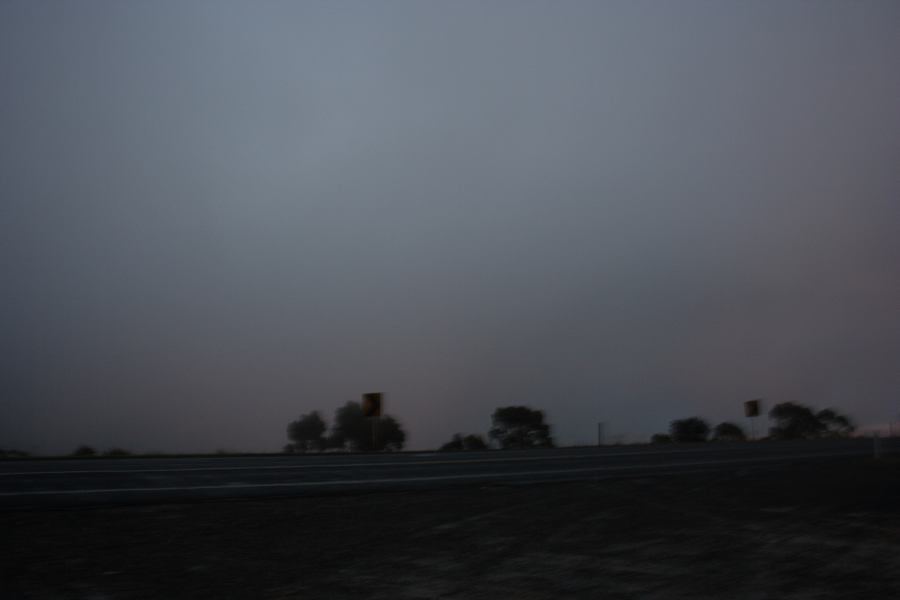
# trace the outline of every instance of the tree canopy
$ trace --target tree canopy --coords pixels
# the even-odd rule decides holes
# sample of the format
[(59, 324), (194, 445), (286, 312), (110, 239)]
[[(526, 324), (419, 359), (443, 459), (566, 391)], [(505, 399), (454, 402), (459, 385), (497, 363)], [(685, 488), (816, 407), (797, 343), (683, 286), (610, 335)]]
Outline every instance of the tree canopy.
[(450, 441), (441, 446), (440, 451), (474, 451), (487, 449), (487, 444), (482, 436), (471, 434), (464, 436), (457, 432)]
[(365, 450), (364, 441), (371, 438), (371, 426), (363, 414), (360, 403), (350, 401), (336, 410), (332, 430), (328, 439), (328, 447), (343, 448), (348, 447), (353, 450)]
[(707, 422), (698, 416), (684, 419), (672, 421), (670, 425), (670, 435), (673, 442), (680, 443), (686, 443), (705, 442), (710, 432), (710, 428)]
[(387, 415), (376, 418), (374, 426), (370, 419), (364, 416), (360, 403), (351, 401), (336, 410), (333, 429), (329, 439), (329, 446), (339, 448), (347, 448), (358, 451), (385, 450), (401, 450), (405, 444), (406, 434), (399, 422), (394, 417)]
[(770, 430), (770, 437), (774, 439), (811, 439), (825, 437), (846, 437), (853, 433), (855, 427), (849, 418), (831, 409), (825, 409), (815, 413), (811, 407), (790, 402), (774, 405), (768, 416), (777, 423)]
[(374, 449), (381, 450), (398, 451), (403, 449), (406, 438), (406, 434), (397, 420), (393, 417), (389, 415), (377, 418), (376, 425), (378, 446)]
[(713, 429), (713, 439), (716, 441), (745, 441), (746, 437), (745, 433), (739, 425), (729, 422), (722, 422)]
[(855, 431), (855, 427), (850, 418), (837, 413), (831, 409), (823, 409), (816, 414), (816, 418), (822, 426), (822, 435), (826, 437), (848, 437)]
[(324, 436), (327, 426), (318, 411), (313, 411), (310, 413), (302, 416), (297, 420), (290, 423), (287, 428), (287, 435), (293, 444), (291, 450), (301, 452), (312, 451), (321, 451), (325, 446), (325, 440)]
[(484, 450), (488, 448), (487, 443), (481, 435), (470, 434), (463, 437), (463, 446), (464, 450), (473, 451)]
[(492, 416), (493, 426), (489, 433), (490, 438), (498, 441), (502, 448), (516, 448), (553, 447), (554, 443), (550, 433), (550, 426), (544, 422), (544, 413), (539, 410), (534, 410), (524, 406), (509, 406), (496, 409)]
[(93, 447), (86, 445), (80, 445), (72, 452), (72, 456), (81, 457), (88, 457), (97, 455), (97, 451)]

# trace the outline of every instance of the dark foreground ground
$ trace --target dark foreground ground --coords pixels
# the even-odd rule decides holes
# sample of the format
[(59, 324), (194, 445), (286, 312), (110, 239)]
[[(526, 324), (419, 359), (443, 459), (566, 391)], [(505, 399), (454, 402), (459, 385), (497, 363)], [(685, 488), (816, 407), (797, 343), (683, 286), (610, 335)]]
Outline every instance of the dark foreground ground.
[(490, 486), (348, 495), (0, 513), (2, 573), (0, 598), (80, 599), (179, 598), (647, 598), (785, 598), (900, 598), (900, 462), (895, 459), (857, 460), (700, 474), (521, 486)]

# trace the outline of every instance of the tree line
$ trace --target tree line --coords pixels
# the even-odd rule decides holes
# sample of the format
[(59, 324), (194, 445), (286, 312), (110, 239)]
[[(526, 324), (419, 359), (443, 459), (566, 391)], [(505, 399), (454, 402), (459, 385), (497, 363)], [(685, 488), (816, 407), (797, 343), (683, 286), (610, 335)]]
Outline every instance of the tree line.
[[(360, 403), (351, 401), (337, 409), (331, 431), (318, 410), (302, 415), (287, 425), (287, 436), (290, 441), (283, 449), (288, 453), (322, 452), (330, 450), (347, 451), (395, 451), (404, 448), (406, 434), (399, 422), (391, 416), (376, 417), (365, 417)], [(526, 448), (555, 447), (543, 412), (523, 406), (508, 406), (495, 409), (492, 418), (492, 426), (488, 435), (489, 439), (501, 448)], [(488, 448), (488, 443), (481, 435), (456, 433), (450, 441), (441, 446), (440, 451), (482, 450)]]
[(327, 424), (318, 411), (312, 411), (289, 423), (287, 427), (287, 435), (290, 442), (283, 449), (288, 453), (321, 452), (330, 449), (352, 451), (399, 451), (405, 446), (406, 433), (400, 424), (394, 417), (387, 415), (380, 417), (365, 417), (360, 403), (351, 401), (336, 410), (333, 425), (329, 433)]
[[(831, 409), (824, 409), (816, 412), (813, 408), (797, 403), (787, 402), (774, 405), (767, 416), (776, 423), (770, 429), (766, 439), (779, 440), (834, 438), (850, 437), (855, 430), (855, 426), (850, 418)], [(743, 441), (747, 439), (746, 432), (738, 425), (731, 422), (722, 422), (713, 429), (701, 416), (671, 421), (669, 433), (657, 433), (652, 436), (651, 443), (693, 443), (711, 441)]]
[[(330, 433), (326, 434), (328, 427), (318, 411), (314, 411), (288, 424), (288, 436), (291, 441), (285, 448), (285, 452), (320, 452), (330, 449), (360, 451), (402, 450), (407, 435), (394, 417), (386, 416), (373, 421), (364, 416), (360, 404), (356, 402), (349, 402), (336, 411), (334, 423)], [(544, 412), (524, 406), (507, 406), (496, 408), (491, 417), (491, 427), (486, 440), (482, 435), (458, 433), (440, 447), (439, 451), (474, 451), (486, 449), (493, 445), (502, 449), (550, 448), (555, 446)], [(850, 437), (856, 428), (850, 418), (831, 409), (815, 411), (810, 407), (790, 402), (776, 404), (767, 414), (774, 423), (765, 439), (782, 440)], [(713, 427), (702, 417), (690, 417), (672, 421), (668, 433), (658, 433), (652, 436), (651, 443), (692, 443), (712, 441), (729, 442), (745, 441), (748, 437), (741, 425), (731, 422), (723, 422)]]
[[(312, 411), (287, 424), (287, 437), (291, 441), (282, 448), (287, 453), (323, 452), (328, 450), (349, 451), (398, 451), (404, 449), (407, 434), (397, 419), (389, 415), (376, 418), (365, 417), (360, 403), (350, 401), (337, 409), (331, 429), (318, 411)], [(482, 435), (457, 433), (438, 449), (442, 451), (471, 451), (484, 450), (493, 445), (502, 449), (549, 448), (556, 447), (543, 411), (523, 406), (506, 406), (495, 409), (491, 417), (491, 427), (486, 440)], [(774, 423), (764, 439), (779, 440), (842, 438), (851, 436), (856, 428), (851, 418), (832, 409), (817, 410), (801, 404), (785, 402), (773, 406), (768, 415)], [(704, 418), (695, 416), (671, 421), (668, 433), (657, 433), (652, 436), (651, 443), (694, 443), (712, 441), (732, 442), (747, 440), (747, 435), (741, 426), (732, 422), (722, 422), (712, 428)], [(131, 456), (130, 452), (122, 448), (110, 448), (101, 453), (91, 446), (81, 445), (70, 454), (75, 457), (116, 457)], [(27, 453), (14, 450), (0, 450), (0, 458), (24, 458)]]

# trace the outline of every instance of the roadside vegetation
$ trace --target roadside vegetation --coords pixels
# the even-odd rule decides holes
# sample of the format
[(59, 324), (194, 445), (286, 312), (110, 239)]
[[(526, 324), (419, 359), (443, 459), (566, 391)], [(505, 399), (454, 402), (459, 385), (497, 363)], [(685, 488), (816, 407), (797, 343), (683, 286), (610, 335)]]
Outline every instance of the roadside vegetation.
[[(331, 427), (318, 411), (314, 410), (289, 423), (286, 429), (288, 441), (281, 453), (297, 453), (403, 451), (408, 433), (394, 416), (366, 417), (360, 403), (351, 401), (337, 408)], [(439, 451), (477, 451), (491, 448), (508, 449), (549, 448), (556, 447), (544, 411), (516, 405), (496, 408), (491, 416), (491, 426), (487, 435), (468, 433), (455, 433), (450, 440), (440, 446)], [(829, 408), (818, 410), (798, 403), (786, 402), (774, 405), (767, 414), (773, 425), (759, 440), (833, 439), (851, 437), (857, 430), (850, 417)], [(740, 442), (749, 440), (747, 432), (737, 423), (726, 421), (713, 426), (699, 415), (671, 421), (668, 432), (653, 434), (650, 444), (689, 444), (713, 442)], [(93, 446), (81, 444), (66, 456), (73, 458), (99, 458), (193, 456), (241, 456), (267, 454), (263, 453), (218, 450), (214, 453), (133, 453), (126, 448), (116, 447), (99, 450)], [(26, 451), (0, 448), (0, 459), (15, 459), (32, 458)]]
[(546, 423), (543, 411), (530, 409), (524, 406), (509, 406), (496, 409), (492, 416), (492, 427), (489, 433), (489, 437), (497, 442), (500, 448), (547, 448), (555, 446), (553, 439), (550, 435), (550, 425)]
[(473, 434), (464, 435), (460, 433), (456, 433), (450, 441), (442, 445), (439, 449), (441, 451), (474, 451), (487, 449), (488, 445), (482, 436)]
[[(514, 448), (545, 448), (554, 447), (554, 441), (550, 434), (550, 425), (546, 423), (543, 411), (535, 410), (525, 406), (509, 406), (497, 408), (492, 415), (492, 426), (488, 435), (491, 442), (501, 449)], [(450, 441), (441, 446), (440, 451), (486, 450), (489, 446), (482, 436), (472, 434), (464, 435), (457, 432)]]
[[(807, 406), (790, 402), (775, 404), (767, 416), (775, 423), (769, 430), (768, 436), (761, 439), (782, 440), (844, 438), (852, 436), (856, 429), (851, 419), (831, 409), (815, 410)], [(691, 417), (672, 421), (668, 433), (657, 433), (652, 436), (651, 443), (657, 444), (672, 443), (701, 443), (709, 441), (730, 442), (747, 441), (747, 435), (739, 425), (731, 422), (723, 422), (712, 428), (702, 417)]]
[(26, 458), (30, 456), (28, 452), (26, 452), (14, 449), (6, 449), (0, 448), (0, 458)]
[(287, 436), (290, 441), (284, 448), (285, 453), (321, 452), (330, 450), (363, 452), (368, 451), (398, 451), (403, 449), (406, 439), (406, 433), (398, 421), (390, 415), (378, 417), (365, 417), (360, 403), (351, 401), (336, 410), (333, 426), (327, 436), (328, 426), (318, 411), (311, 412), (290, 423), (287, 428)]

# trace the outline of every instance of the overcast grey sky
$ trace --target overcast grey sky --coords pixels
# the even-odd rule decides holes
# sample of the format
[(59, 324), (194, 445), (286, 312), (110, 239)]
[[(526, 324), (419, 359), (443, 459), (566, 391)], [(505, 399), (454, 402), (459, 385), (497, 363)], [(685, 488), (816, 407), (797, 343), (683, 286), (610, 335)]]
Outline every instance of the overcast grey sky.
[(0, 447), (63, 453), (80, 443), (163, 451), (279, 449), (287, 421), (316, 408), (330, 419), (337, 406), (370, 390), (388, 392), (388, 410), (405, 424), (413, 448), (435, 447), (456, 432), (486, 432), (494, 407), (521, 403), (546, 410), (560, 443), (593, 443), (597, 421), (607, 421), (611, 438), (637, 442), (683, 416), (742, 420), (741, 402), (754, 397), (835, 407), (868, 426), (897, 418), (900, 410), (900, 5), (895, 1), (348, 2), (100, 1), (1, 1), (0, 6), (0, 328)]

